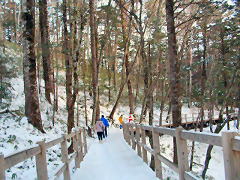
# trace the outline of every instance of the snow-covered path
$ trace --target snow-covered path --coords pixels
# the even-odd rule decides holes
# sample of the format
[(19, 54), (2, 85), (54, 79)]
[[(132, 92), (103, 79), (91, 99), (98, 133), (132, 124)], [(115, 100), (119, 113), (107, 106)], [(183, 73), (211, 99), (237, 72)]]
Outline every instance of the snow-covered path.
[(80, 166), (80, 168), (72, 175), (72, 179), (75, 180), (81, 179), (86, 180), (157, 180), (154, 173), (143, 161), (126, 143), (123, 138), (122, 131), (118, 129), (112, 128), (110, 131), (108, 138), (104, 140), (102, 144), (95, 140), (90, 147), (89, 150)]

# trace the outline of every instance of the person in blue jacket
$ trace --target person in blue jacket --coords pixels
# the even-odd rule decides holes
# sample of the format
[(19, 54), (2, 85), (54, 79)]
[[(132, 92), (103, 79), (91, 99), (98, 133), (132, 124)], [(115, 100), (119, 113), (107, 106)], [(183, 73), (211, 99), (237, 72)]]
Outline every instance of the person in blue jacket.
[(108, 120), (103, 116), (105, 115), (102, 115), (101, 120), (103, 123), (105, 127), (104, 132), (104, 137), (103, 135), (104, 138), (107, 137), (107, 128), (109, 127), (109, 123)]

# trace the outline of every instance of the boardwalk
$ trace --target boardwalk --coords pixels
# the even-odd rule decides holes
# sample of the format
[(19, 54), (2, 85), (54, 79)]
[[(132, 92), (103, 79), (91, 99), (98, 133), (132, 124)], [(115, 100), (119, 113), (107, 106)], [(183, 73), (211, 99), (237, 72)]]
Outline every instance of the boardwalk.
[(101, 144), (97, 142), (92, 143), (92, 144), (89, 148), (89, 150), (80, 166), (76, 173), (73, 174), (72, 179), (75, 180), (81, 179), (88, 180), (99, 180), (97, 179), (106, 180), (124, 180), (128, 179), (135, 180), (153, 180), (157, 179), (154, 172), (150, 169), (148, 165), (146, 165), (143, 161), (126, 143), (123, 138), (122, 132), (118, 129), (110, 129), (110, 134), (108, 138)]

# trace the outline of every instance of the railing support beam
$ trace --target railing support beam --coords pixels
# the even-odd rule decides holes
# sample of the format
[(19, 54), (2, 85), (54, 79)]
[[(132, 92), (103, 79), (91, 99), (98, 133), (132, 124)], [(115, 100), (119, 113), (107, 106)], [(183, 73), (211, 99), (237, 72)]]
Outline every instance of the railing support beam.
[(185, 139), (181, 138), (181, 133), (183, 129), (182, 127), (178, 127), (177, 129), (176, 127), (176, 134), (177, 150), (178, 164), (179, 174), (179, 178), (180, 180), (184, 180), (184, 177), (185, 171), (189, 171), (188, 159), (188, 155), (187, 142)]
[(48, 180), (47, 162), (46, 159), (46, 148), (44, 140), (36, 143), (40, 146), (41, 151), (40, 153), (36, 155), (36, 163), (37, 175), (37, 179), (40, 180)]
[(162, 179), (162, 167), (160, 159), (159, 160), (158, 155), (160, 155), (160, 147), (159, 134), (156, 132), (154, 126), (152, 129), (153, 144), (154, 152), (154, 156), (155, 168), (156, 176), (160, 179)]
[(240, 178), (240, 169), (239, 171), (240, 163), (240, 151), (234, 151), (232, 148), (232, 139), (235, 137), (236, 133), (232, 132), (222, 132), (222, 136), (223, 154), (224, 161), (225, 175), (225, 179), (228, 180), (239, 180)]
[(5, 180), (5, 164), (4, 155), (2, 154), (0, 154), (0, 180)]

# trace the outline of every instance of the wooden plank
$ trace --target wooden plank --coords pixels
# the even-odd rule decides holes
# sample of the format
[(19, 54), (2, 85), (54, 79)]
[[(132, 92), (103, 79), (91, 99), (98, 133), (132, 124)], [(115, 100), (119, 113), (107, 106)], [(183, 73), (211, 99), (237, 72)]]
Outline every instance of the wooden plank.
[(145, 145), (142, 147), (150, 153), (150, 154), (154, 155), (154, 150), (150, 147), (149, 147), (146, 145)]
[(65, 171), (66, 165), (67, 164), (63, 164), (57, 171), (56, 175), (55, 173), (55, 178), (53, 179), (57, 180), (61, 174)]
[(199, 142), (213, 145), (218, 146), (222, 146), (221, 136), (218, 134), (213, 133), (209, 134), (211, 133), (197, 132), (191, 132), (184, 130), (181, 133), (181, 138), (185, 139), (186, 140), (190, 140)]
[(175, 129), (171, 128), (160, 127), (156, 127), (155, 130), (156, 133), (162, 134), (166, 135), (175, 136)]
[[(140, 142), (140, 132), (141, 134), (140, 130), (140, 126), (138, 125), (136, 125), (136, 138), (137, 142)], [(137, 148), (138, 156), (142, 157), (141, 146), (140, 147), (139, 143), (137, 143)]]
[(56, 139), (45, 143), (46, 149), (48, 149), (62, 142), (64, 139), (65, 138), (61, 137)]
[(195, 175), (190, 172), (185, 172), (184, 176), (185, 180), (199, 180), (202, 179), (195, 176)]
[(46, 148), (44, 140), (36, 143), (40, 146), (41, 151), (40, 153), (36, 155), (36, 163), (37, 175), (37, 179), (40, 180), (47, 180), (48, 178), (47, 164), (46, 157)]
[(159, 137), (159, 133), (156, 132), (156, 129), (158, 129), (153, 127), (152, 130), (153, 143), (154, 155), (155, 159), (154, 157), (155, 168), (156, 176), (160, 179), (162, 179), (162, 167), (160, 159), (158, 158), (157, 157), (158, 153), (160, 156), (160, 146)]
[(76, 152), (72, 155), (71, 155), (70, 159), (68, 161), (69, 165), (77, 156), (77, 153)]
[(237, 137), (236, 137), (233, 139), (232, 140), (233, 148), (232, 146), (233, 150), (238, 151), (240, 151), (240, 136), (239, 136)]
[(142, 125), (142, 129), (150, 131), (152, 130), (152, 126), (150, 126)]
[(40, 148), (38, 145), (37, 147), (33, 147), (16, 153), (5, 157), (5, 169), (8, 169), (17, 164), (23, 161), (36, 155), (41, 152)]
[(4, 166), (5, 168), (5, 164), (4, 155), (3, 154), (0, 154), (0, 180), (5, 180), (5, 169)]
[(70, 139), (75, 136), (75, 132), (71, 132), (71, 134), (67, 134), (66, 137), (68, 139)]
[(147, 151), (143, 146), (147, 145), (146, 144), (146, 136), (145, 129), (142, 128), (142, 126), (140, 126), (141, 130), (140, 128), (141, 132), (142, 138), (142, 145), (143, 143), (142, 149), (142, 153), (143, 161), (146, 163), (148, 163), (147, 155)]
[(178, 165), (172, 162), (163, 156), (159, 154), (157, 154), (157, 158), (160, 159), (161, 162), (165, 164), (173, 170), (178, 173)]
[(179, 178), (180, 180), (184, 180), (184, 177), (185, 171), (189, 171), (188, 159), (188, 155), (187, 142), (186, 140), (182, 138), (181, 134), (183, 129), (182, 127), (178, 127), (177, 129), (176, 127), (176, 133), (177, 149), (178, 165), (179, 174)]
[(240, 178), (240, 151), (234, 151), (232, 148), (232, 140), (236, 134), (235, 132), (222, 132), (222, 136), (223, 152), (224, 163), (225, 173), (225, 179), (228, 180), (239, 180)]

